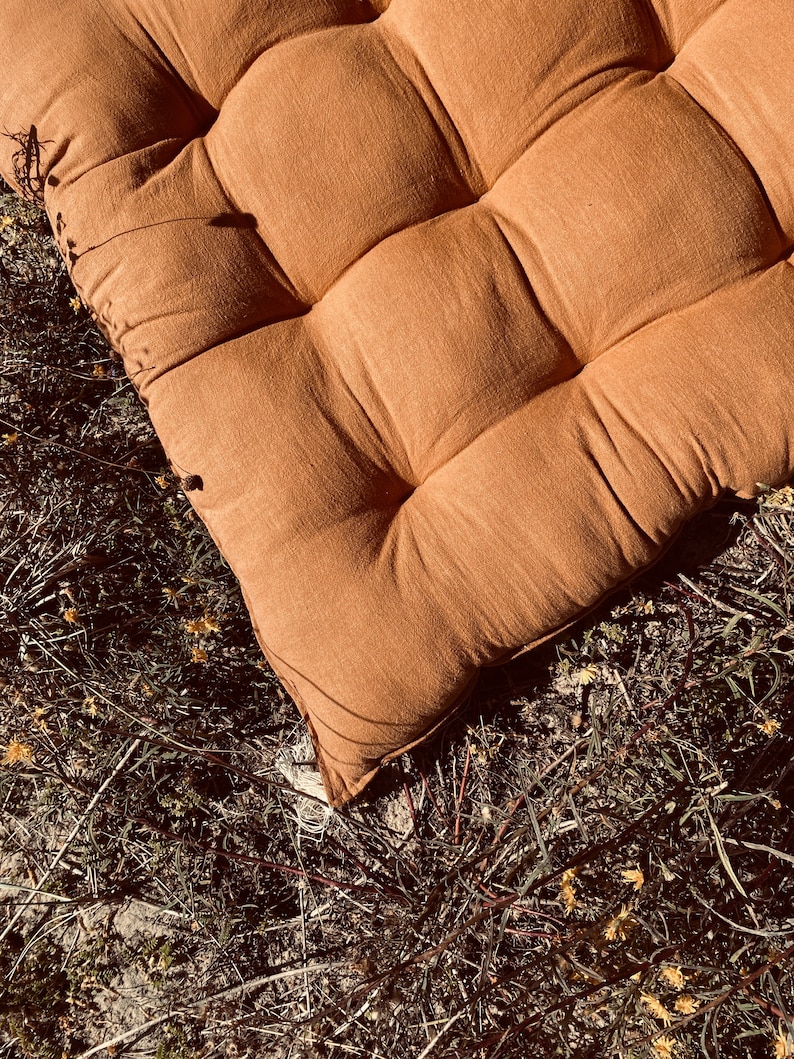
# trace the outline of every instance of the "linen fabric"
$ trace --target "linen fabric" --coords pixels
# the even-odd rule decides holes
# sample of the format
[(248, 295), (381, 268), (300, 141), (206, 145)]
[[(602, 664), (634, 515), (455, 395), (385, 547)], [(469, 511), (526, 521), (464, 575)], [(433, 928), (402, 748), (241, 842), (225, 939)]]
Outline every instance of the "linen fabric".
[(747, 497), (794, 474), (794, 16), (788, 0), (208, 0), (3, 0), (0, 4), (0, 172), (45, 207), (78, 292), (118, 352), (193, 503), (240, 581), (261, 647), (309, 723), (329, 799), (338, 805), (360, 792), (382, 764), (430, 733), (470, 688), (481, 666), (506, 658), (554, 632), (654, 560), (683, 522), (730, 490)]

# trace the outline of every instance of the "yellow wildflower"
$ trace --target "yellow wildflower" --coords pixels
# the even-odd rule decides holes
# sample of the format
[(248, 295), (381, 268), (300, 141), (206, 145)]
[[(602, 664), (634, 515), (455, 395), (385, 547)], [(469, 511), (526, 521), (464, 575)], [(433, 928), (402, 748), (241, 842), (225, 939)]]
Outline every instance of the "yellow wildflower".
[(646, 1006), (653, 1017), (661, 1021), (666, 1026), (670, 1025), (673, 1020), (673, 1016), (660, 1000), (649, 993), (641, 993), (641, 1000)]
[(194, 621), (188, 621), (186, 624), (186, 629), (188, 633), (198, 636), (204, 634), (220, 631), (220, 625), (215, 617), (205, 612), (203, 617)]
[(73, 311), (77, 314), (81, 311), (82, 304), (81, 300), (79, 296), (74, 297), (70, 298), (69, 303)]
[(6, 752), (2, 761), (3, 764), (29, 763), (33, 760), (33, 747), (29, 744), (16, 739), (12, 739), (6, 748)]
[(203, 663), (208, 661), (208, 655), (206, 651), (200, 648), (192, 648), (192, 662), (197, 663)]
[(635, 890), (639, 891), (643, 886), (645, 881), (643, 873), (639, 866), (635, 869), (630, 869), (624, 870), (621, 874), (623, 879), (627, 882), (633, 883)]
[(74, 624), (79, 622), (79, 613), (76, 607), (68, 607), (63, 613), (62, 618), (68, 623)]
[(631, 917), (631, 911), (628, 906), (623, 905), (615, 917), (610, 920), (604, 930), (604, 935), (607, 940), (612, 941), (618, 939), (626, 941), (629, 931), (636, 925)]
[(599, 667), (593, 663), (591, 663), (577, 670), (575, 677), (576, 681), (582, 686), (586, 686), (592, 684), (597, 678), (600, 672)]
[(665, 966), (660, 973), (660, 978), (666, 983), (679, 991), (683, 989), (687, 978), (682, 972), (680, 967)]
[(759, 723), (757, 726), (760, 731), (770, 736), (774, 735), (781, 727), (781, 723), (777, 719), (771, 718), (766, 718), (763, 723)]
[(605, 937), (609, 941), (614, 941), (619, 938), (627, 941), (628, 933), (624, 924), (617, 916), (609, 921), (603, 932)]
[(652, 1042), (652, 1047), (656, 1054), (663, 1059), (670, 1059), (674, 1055), (675, 1045), (675, 1039), (668, 1036), (661, 1036)]
[(92, 369), (92, 373), (93, 377), (98, 378), (105, 378), (107, 375), (107, 370), (104, 365), (100, 364), (95, 364)]
[(95, 696), (86, 696), (83, 701), (83, 708), (87, 711), (89, 716), (93, 718), (97, 716), (99, 712), (99, 707)]
[(697, 1011), (699, 1005), (690, 994), (681, 994), (676, 1000), (674, 1004), (675, 1009), (680, 1013), (686, 1015), (690, 1015)]
[(162, 490), (166, 490), (168, 488), (169, 484), (168, 478), (164, 475), (159, 475), (154, 478), (156, 483)]
[(13, 445), (17, 443), (19, 437), (18, 432), (14, 431), (10, 433), (4, 433), (2, 437), (4, 444), (9, 446)]
[(570, 914), (579, 903), (576, 897), (573, 881), (579, 870), (577, 867), (572, 869), (568, 869), (563, 873), (560, 884), (560, 889), (561, 897), (565, 906), (566, 914)]
[(14, 224), (14, 218), (8, 215), (2, 215), (0, 218), (0, 231)]
[(33, 724), (34, 728), (46, 734), (49, 732), (49, 728), (46, 717), (47, 717), (47, 710), (43, 707), (39, 706), (34, 709), (33, 714)]

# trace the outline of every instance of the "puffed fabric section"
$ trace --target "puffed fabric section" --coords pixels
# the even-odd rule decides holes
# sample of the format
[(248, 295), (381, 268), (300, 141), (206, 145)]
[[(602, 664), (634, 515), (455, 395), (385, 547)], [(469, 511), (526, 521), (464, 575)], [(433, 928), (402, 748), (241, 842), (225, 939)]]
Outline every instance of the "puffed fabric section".
[(468, 693), (481, 667), (514, 655), (566, 625), (656, 559), (682, 524), (728, 490), (747, 497), (794, 474), (794, 10), (787, 0), (240, 0), (0, 0), (0, 170), (9, 182), (44, 205), (77, 290), (120, 355), (177, 473), (202, 483), (188, 495), (240, 582), (261, 647), (309, 724), (330, 802), (338, 806), (362, 790), (383, 763), (425, 738)]

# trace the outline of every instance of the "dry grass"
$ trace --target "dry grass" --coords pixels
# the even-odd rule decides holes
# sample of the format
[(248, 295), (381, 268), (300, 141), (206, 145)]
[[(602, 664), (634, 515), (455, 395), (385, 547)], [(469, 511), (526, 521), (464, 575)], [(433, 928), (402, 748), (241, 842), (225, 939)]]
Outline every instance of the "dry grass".
[(229, 1057), (484, 1057), (565, 1056), (783, 1057), (794, 1055), (794, 783), (792, 779), (794, 493), (769, 494), (756, 506), (721, 505), (688, 529), (660, 566), (556, 644), (486, 677), (476, 703), (434, 743), (389, 768), (368, 798), (326, 820), (321, 835), (276, 768), (278, 752), (296, 740), (296, 714), (258, 654), (235, 583), (170, 474), (133, 391), (71, 290), (36, 209), (2, 195), (0, 361), (0, 799), (0, 964), (0, 1057), (153, 1056), (162, 1059)]

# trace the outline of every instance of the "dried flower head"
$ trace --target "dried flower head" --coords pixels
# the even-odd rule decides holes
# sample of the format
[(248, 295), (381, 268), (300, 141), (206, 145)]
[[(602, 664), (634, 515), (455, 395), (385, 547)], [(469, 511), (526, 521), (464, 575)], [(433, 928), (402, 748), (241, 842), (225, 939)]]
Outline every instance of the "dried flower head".
[(593, 663), (591, 663), (577, 670), (574, 677), (577, 682), (582, 686), (586, 686), (591, 684), (598, 678), (600, 671), (598, 666)]
[(30, 763), (33, 759), (33, 747), (29, 744), (16, 739), (12, 739), (7, 746), (2, 762), (4, 764)]
[(186, 631), (190, 634), (198, 636), (220, 631), (220, 625), (215, 617), (206, 612), (201, 618), (193, 621), (186, 622)]
[(636, 925), (631, 915), (631, 910), (628, 906), (623, 905), (617, 915), (610, 920), (604, 930), (604, 935), (607, 940), (612, 941), (617, 939), (626, 940), (631, 929)]
[(633, 883), (635, 891), (638, 891), (642, 889), (645, 881), (644, 874), (638, 865), (637, 868), (624, 870), (621, 874), (622, 878), (627, 882)]
[(95, 696), (90, 695), (85, 697), (82, 704), (84, 709), (85, 709), (90, 717), (96, 717), (99, 712), (99, 707)]
[(697, 1011), (699, 1005), (690, 994), (683, 994), (676, 998), (674, 1005), (675, 1009), (680, 1013), (686, 1015), (690, 1015)]
[(655, 1053), (663, 1059), (670, 1059), (674, 1055), (675, 1047), (675, 1042), (674, 1038), (667, 1036), (661, 1036), (652, 1042), (652, 1047)]
[(566, 869), (562, 876), (560, 884), (560, 889), (561, 897), (565, 906), (566, 914), (570, 914), (579, 903), (577, 899), (573, 881), (579, 870), (577, 867), (572, 869)]
[(660, 971), (660, 978), (668, 985), (678, 990), (682, 990), (687, 980), (687, 976), (683, 974), (680, 967), (666, 966)]
[(781, 727), (781, 722), (774, 718), (767, 717), (764, 722), (757, 725), (758, 729), (765, 734), (771, 736), (775, 734)]
[(47, 709), (38, 705), (33, 711), (32, 720), (33, 718), (33, 727), (37, 730), (46, 734), (49, 732), (49, 726), (47, 722)]
[(652, 1016), (660, 1021), (666, 1026), (670, 1025), (673, 1020), (673, 1016), (661, 1001), (649, 993), (641, 993), (641, 999)]

